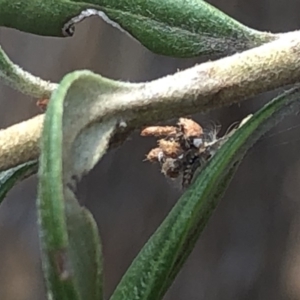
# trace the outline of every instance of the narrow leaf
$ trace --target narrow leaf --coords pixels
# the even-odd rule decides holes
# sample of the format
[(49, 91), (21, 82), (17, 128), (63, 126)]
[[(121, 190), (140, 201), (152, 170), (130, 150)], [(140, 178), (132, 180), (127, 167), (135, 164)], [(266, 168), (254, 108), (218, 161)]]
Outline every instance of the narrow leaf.
[(49, 295), (49, 299), (95, 300), (103, 298), (101, 248), (97, 227), (90, 213), (79, 205), (74, 193), (77, 180), (84, 174), (89, 171), (105, 152), (108, 145), (110, 136), (116, 125), (116, 121), (112, 118), (106, 121), (101, 114), (101, 102), (105, 100), (106, 95), (114, 92), (122, 86), (87, 71), (78, 71), (66, 76), (62, 81), (51, 97), (46, 114), (43, 128), (39, 174), (39, 193), (38, 204), (39, 226), (43, 268)]
[(151, 299), (156, 300), (161, 299), (169, 287), (193, 248), (196, 242), (225, 191), (239, 163), (249, 148), (268, 130), (276, 124), (286, 115), (299, 111), (300, 105), (300, 91), (298, 87), (286, 92), (269, 103), (256, 113), (240, 128), (236, 131), (205, 166), (195, 181), (179, 200), (161, 225), (145, 245), (124, 276), (110, 300), (133, 299)]
[(18, 166), (5, 171), (0, 172), (0, 205), (5, 198), (5, 197), (9, 191), (16, 183), (21, 181), (29, 177), (35, 173), (36, 173), (37, 169), (37, 161), (32, 161), (25, 163)]
[(42, 140), (42, 147), (39, 171), (38, 209), (39, 229), (41, 248), (42, 264), (48, 292), (48, 299), (60, 300), (75, 299), (79, 299), (79, 292), (74, 279), (72, 262), (70, 260), (67, 224), (65, 218), (65, 205), (62, 178), (62, 117), (63, 111), (61, 98), (65, 95), (59, 87), (52, 96), (45, 119)]
[(227, 55), (257, 46), (276, 38), (276, 36), (269, 33), (261, 32), (251, 29), (241, 24), (204, 1), (200, 0), (153, 0), (149, 1), (141, 0), (93, 0), (87, 1), (49, 0), (32, 0), (20, 1), (0, 0), (0, 26), (5, 26), (40, 35), (57, 36), (72, 35), (74, 30), (73, 26), (85, 18), (94, 15), (98, 15), (109, 24), (131, 35), (147, 48), (156, 53), (170, 56), (183, 57), (189, 57), (201, 55)]

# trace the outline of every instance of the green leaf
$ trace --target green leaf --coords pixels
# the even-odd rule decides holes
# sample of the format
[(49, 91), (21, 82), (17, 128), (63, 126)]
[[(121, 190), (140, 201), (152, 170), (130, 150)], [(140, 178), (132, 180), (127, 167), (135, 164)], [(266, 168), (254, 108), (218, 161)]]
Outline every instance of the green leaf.
[(25, 179), (36, 173), (37, 169), (37, 161), (30, 161), (5, 171), (0, 172), (0, 205), (9, 191), (16, 183)]
[(10, 27), (35, 34), (53, 36), (62, 36), (67, 34), (66, 24), (72, 25), (91, 15), (98, 15), (111, 25), (131, 35), (153, 52), (164, 55), (180, 57), (189, 57), (201, 55), (226, 55), (254, 47), (275, 39), (276, 35), (257, 31), (249, 28), (236, 21), (204, 1), (198, 0), (109, 0), (74, 1), (62, 0), (26, 0), (20, 1), (0, 0), (0, 26)]
[(101, 249), (97, 227), (90, 213), (79, 205), (74, 193), (76, 182), (84, 174), (89, 171), (105, 152), (108, 145), (110, 136), (113, 132), (117, 122), (114, 118), (106, 119), (102, 114), (101, 104), (105, 99), (106, 95), (117, 91), (122, 85), (105, 79), (88, 71), (77, 71), (66, 76), (52, 95), (48, 107), (45, 118), (41, 144), (41, 152), (39, 172), (39, 190), (38, 205), (39, 227), (44, 274), (50, 299), (73, 299), (93, 300), (102, 299), (102, 272)]
[(265, 132), (276, 124), (286, 115), (299, 111), (300, 105), (300, 91), (298, 87), (286, 92), (269, 103), (256, 113), (230, 137), (205, 166), (195, 181), (183, 195), (157, 230), (149, 240), (135, 259), (112, 295), (111, 300), (131, 299), (156, 300), (161, 299), (169, 287), (193, 248), (200, 234), (203, 230), (225, 191), (239, 163), (247, 151)]

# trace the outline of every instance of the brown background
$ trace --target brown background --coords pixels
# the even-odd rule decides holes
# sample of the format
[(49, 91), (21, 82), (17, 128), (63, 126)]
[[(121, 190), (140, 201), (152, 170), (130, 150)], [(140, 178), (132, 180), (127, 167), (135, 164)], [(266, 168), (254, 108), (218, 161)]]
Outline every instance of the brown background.
[[(300, 216), (299, 187), (300, 171), (299, 151), (300, 143), (298, 139), (300, 128), (292, 130), (261, 141), (250, 151), (238, 171), (225, 196), (185, 266), (165, 298), (174, 300), (259, 299), (300, 299)], [(79, 198), (93, 213), (100, 228), (104, 246), (105, 268), (105, 295), (109, 296), (133, 258), (170, 209), (180, 195), (180, 190), (161, 175), (157, 167), (143, 162), (144, 155), (155, 142), (151, 139), (142, 139), (135, 133), (123, 146), (110, 152), (82, 182), (79, 187)], [(79, 25), (73, 38), (63, 39), (39, 37), (4, 28), (0, 28), (0, 43), (13, 61), (29, 71), (45, 79), (59, 81), (63, 75), (77, 69), (89, 69), (108, 77), (136, 82), (154, 79), (194, 65), (200, 59), (189, 59), (181, 60), (155, 55), (130, 38), (111, 28), (98, 18), (92, 18)], [(38, 248), (35, 205), (36, 189), (36, 178), (30, 178), (14, 188), (0, 209), (0, 300), (45, 299)], [(293, 30), (300, 27), (300, 0), (215, 0), (210, 2), (240, 21), (257, 29), (275, 32)], [(34, 100), (0, 84), (0, 129), (39, 113)], [(270, 93), (238, 105), (212, 112), (206, 115), (197, 115), (196, 120), (220, 122), (224, 128), (254, 111), (275, 94)], [(299, 117), (292, 116), (275, 129), (274, 133), (299, 123)], [(283, 140), (290, 143), (278, 146)]]

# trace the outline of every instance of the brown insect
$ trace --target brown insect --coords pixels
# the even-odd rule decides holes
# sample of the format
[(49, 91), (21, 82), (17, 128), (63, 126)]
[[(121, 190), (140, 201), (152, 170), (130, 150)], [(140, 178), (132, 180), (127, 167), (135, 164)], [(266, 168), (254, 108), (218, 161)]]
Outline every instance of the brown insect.
[(43, 113), (44, 112), (45, 112), (47, 108), (48, 102), (49, 104), (49, 99), (43, 99), (45, 98), (37, 100), (36, 104), (38, 108), (39, 107)]
[(185, 188), (189, 186), (192, 181), (196, 171), (204, 165), (215, 153), (226, 140), (239, 128), (253, 116), (249, 115), (240, 122), (235, 122), (232, 127), (231, 125), (223, 137), (217, 137), (220, 127), (214, 127), (212, 130), (204, 129), (197, 123), (190, 119), (184, 118), (180, 118), (176, 126), (154, 126), (145, 128), (141, 133), (142, 136), (153, 136), (158, 137), (158, 146), (150, 151), (147, 155), (147, 159), (151, 162), (159, 162), (161, 166), (161, 171), (165, 176), (173, 179), (182, 176), (182, 187)]
[(166, 177), (175, 178), (182, 176), (182, 186), (185, 188), (190, 185), (196, 171), (201, 166), (211, 157), (217, 146), (217, 130), (209, 131), (205, 130), (196, 122), (190, 119), (184, 118), (180, 118), (176, 126), (155, 126), (145, 128), (141, 133), (142, 136), (154, 136), (159, 138), (157, 147), (153, 149), (148, 153), (147, 158), (150, 162), (159, 162), (161, 166), (161, 171)]

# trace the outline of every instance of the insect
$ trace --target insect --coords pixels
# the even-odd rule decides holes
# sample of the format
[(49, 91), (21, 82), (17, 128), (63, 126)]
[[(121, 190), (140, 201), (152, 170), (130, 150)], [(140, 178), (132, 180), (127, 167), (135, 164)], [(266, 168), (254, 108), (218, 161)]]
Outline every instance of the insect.
[[(233, 133), (250, 119), (252, 115), (249, 115), (240, 122), (236, 122), (227, 129), (226, 133), (222, 136), (218, 138), (219, 128), (215, 126), (211, 129), (207, 128), (202, 128), (202, 126), (190, 119), (184, 118), (180, 118), (176, 126), (154, 126), (145, 128), (141, 133), (142, 136), (153, 136), (158, 138), (158, 145), (147, 154), (146, 160), (154, 163), (157, 162), (160, 164), (162, 173), (167, 177), (173, 179), (180, 178), (182, 187), (185, 188), (190, 185), (195, 175), (203, 166), (229, 138)], [(299, 128), (299, 124), (266, 136), (262, 140), (266, 140), (271, 137)], [(299, 138), (293, 141), (287, 141), (274, 145), (276, 146), (287, 145), (300, 140)]]
[(49, 99), (42, 98), (40, 99), (36, 102), (37, 107), (39, 107), (43, 113), (44, 112), (45, 112), (47, 108), (48, 102), (49, 104)]
[(218, 138), (217, 136), (219, 129), (215, 128), (212, 130), (206, 130), (193, 120), (185, 118), (180, 118), (176, 126), (154, 126), (145, 128), (141, 133), (142, 136), (154, 136), (158, 138), (158, 146), (150, 151), (147, 155), (147, 160), (151, 162), (158, 162), (161, 166), (161, 171), (165, 176), (173, 179), (182, 176), (182, 187), (185, 188), (189, 186), (193, 178), (196, 171), (206, 163), (225, 140), (225, 138)]

